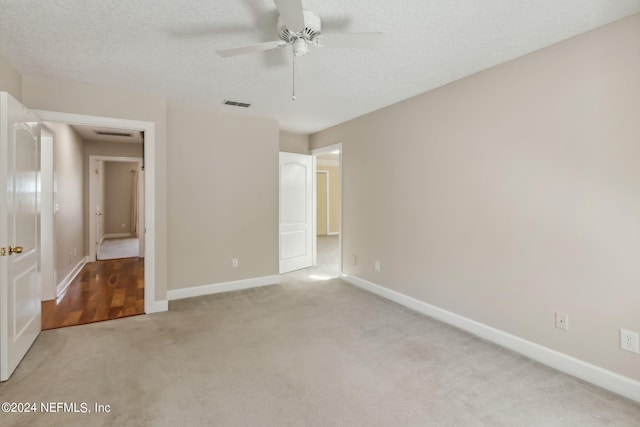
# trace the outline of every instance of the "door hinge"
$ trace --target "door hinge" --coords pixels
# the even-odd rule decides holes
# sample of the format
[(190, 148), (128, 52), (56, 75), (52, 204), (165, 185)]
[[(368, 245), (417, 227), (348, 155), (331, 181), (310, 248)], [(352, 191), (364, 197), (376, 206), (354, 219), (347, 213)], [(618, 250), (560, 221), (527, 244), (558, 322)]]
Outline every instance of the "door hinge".
[(4, 247), (0, 248), (0, 256), (6, 256), (6, 249), (7, 248)]

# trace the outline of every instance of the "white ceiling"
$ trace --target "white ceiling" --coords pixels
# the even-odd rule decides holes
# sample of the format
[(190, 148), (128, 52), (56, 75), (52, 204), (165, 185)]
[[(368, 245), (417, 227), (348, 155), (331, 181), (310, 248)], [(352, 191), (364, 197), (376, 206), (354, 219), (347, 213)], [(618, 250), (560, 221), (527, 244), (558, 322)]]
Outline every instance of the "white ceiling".
[[(311, 133), (378, 109), (586, 31), (640, 11), (640, 0), (394, 0), (303, 0), (304, 7), (318, 13), (323, 20), (323, 33), (382, 31), (386, 34), (387, 46), (372, 50), (317, 48), (297, 61), (296, 101), (291, 100), (291, 51), (282, 49), (223, 59), (214, 50), (278, 39), (274, 25), (278, 14), (272, 0), (0, 0), (0, 51), (22, 74), (127, 88), (163, 95), (170, 99), (208, 106), (220, 111), (279, 120), (281, 129), (293, 132)], [(248, 110), (221, 105), (224, 99), (252, 103)]]

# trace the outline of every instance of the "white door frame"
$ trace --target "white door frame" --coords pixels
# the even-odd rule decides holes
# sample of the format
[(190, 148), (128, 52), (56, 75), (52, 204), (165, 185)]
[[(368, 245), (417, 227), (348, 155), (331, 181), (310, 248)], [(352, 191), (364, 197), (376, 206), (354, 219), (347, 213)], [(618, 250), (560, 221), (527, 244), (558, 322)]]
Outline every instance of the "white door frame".
[(57, 296), (56, 288), (57, 282), (55, 243), (55, 232), (53, 224), (54, 214), (54, 176), (53, 172), (54, 158), (54, 147), (55, 135), (52, 130), (41, 123), (41, 228), (40, 232), (41, 236), (41, 298), (43, 301), (55, 299)]
[(98, 126), (102, 127), (123, 129), (144, 132), (144, 165), (145, 169), (144, 194), (145, 238), (146, 242), (144, 250), (145, 258), (144, 279), (145, 283), (144, 290), (144, 296), (145, 314), (168, 311), (168, 301), (156, 301), (155, 260), (155, 186), (156, 182), (155, 175), (156, 162), (155, 147), (155, 123), (153, 122), (114, 118), (106, 117), (38, 110), (31, 110), (43, 121), (60, 122), (75, 125)]
[[(96, 203), (95, 184), (95, 175), (92, 171), (97, 161), (112, 162), (118, 162), (137, 163), (140, 168), (143, 164), (143, 159), (139, 157), (105, 156), (99, 155), (89, 155), (88, 169), (89, 201), (88, 205), (89, 229), (88, 244), (89, 242), (89, 262), (96, 261), (97, 257), (96, 244), (96, 216), (93, 208)], [(138, 211), (139, 221), (142, 229), (144, 230), (144, 218), (142, 218), (145, 194), (143, 189), (142, 196), (138, 202), (139, 207)], [(140, 248), (144, 250), (144, 243), (145, 233), (140, 233)], [(142, 178), (142, 174), (139, 176)]]
[[(317, 170), (317, 163), (316, 159), (317, 155), (337, 150), (339, 150), (339, 164), (338, 168), (339, 172), (339, 222), (338, 226), (339, 248), (339, 271), (341, 275), (343, 272), (343, 252), (342, 241), (343, 237), (342, 216), (343, 194), (343, 177), (342, 164), (343, 154), (342, 143), (338, 143), (312, 150), (311, 153), (313, 160), (313, 174), (312, 174), (314, 181), (312, 188), (313, 188), (313, 199), (314, 203), (313, 210), (313, 227), (314, 231), (317, 230), (316, 221), (317, 222), (315, 201), (317, 196), (315, 179)], [(313, 245), (313, 266), (317, 265), (317, 237), (314, 232)]]

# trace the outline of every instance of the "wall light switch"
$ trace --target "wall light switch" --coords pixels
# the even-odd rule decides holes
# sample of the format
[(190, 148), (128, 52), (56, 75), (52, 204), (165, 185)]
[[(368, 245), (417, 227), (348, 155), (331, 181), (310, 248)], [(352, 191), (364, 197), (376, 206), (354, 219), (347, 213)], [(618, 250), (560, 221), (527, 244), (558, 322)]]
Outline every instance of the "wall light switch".
[(376, 272), (380, 272), (381, 270), (381, 262), (379, 261), (375, 261), (374, 266), (374, 268)]
[(233, 259), (232, 260), (232, 266), (233, 268), (237, 268), (239, 265), (239, 260), (235, 258)]

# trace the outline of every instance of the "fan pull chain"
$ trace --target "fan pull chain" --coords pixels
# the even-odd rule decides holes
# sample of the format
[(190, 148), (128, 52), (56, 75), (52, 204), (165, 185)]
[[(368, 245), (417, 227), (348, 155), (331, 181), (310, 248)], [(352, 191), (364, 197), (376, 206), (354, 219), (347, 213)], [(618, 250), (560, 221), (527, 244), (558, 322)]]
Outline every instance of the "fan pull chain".
[(293, 57), (292, 62), (293, 68), (292, 66), (293, 71), (292, 76), (292, 101), (294, 101), (296, 100), (295, 91), (295, 60), (296, 56), (295, 53), (291, 56)]

